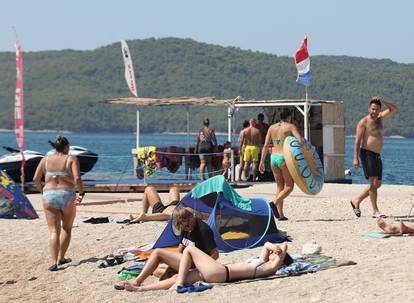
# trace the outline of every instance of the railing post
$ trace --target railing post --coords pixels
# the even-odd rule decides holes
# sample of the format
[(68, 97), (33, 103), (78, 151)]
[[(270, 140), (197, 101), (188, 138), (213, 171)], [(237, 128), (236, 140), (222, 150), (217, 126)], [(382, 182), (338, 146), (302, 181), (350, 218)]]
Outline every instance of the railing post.
[(230, 167), (231, 171), (231, 182), (235, 182), (235, 167), (234, 163), (235, 165), (234, 156), (234, 151), (235, 150), (231, 149), (231, 169)]

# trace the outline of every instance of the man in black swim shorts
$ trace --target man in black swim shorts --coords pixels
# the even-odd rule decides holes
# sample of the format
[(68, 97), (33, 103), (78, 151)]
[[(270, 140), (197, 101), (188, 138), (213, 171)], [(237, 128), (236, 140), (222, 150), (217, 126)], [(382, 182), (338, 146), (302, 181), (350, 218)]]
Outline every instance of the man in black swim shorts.
[[(371, 101), (368, 108), (368, 115), (362, 118), (357, 125), (354, 147), (354, 154), (353, 167), (358, 169), (359, 165), (358, 154), (361, 161), (365, 177), (369, 180), (369, 185), (358, 197), (354, 198), (350, 202), (354, 212), (357, 217), (361, 217), (360, 205), (365, 198), (370, 197), (374, 218), (380, 218), (387, 217), (379, 211), (377, 204), (377, 189), (381, 186), (382, 176), (382, 162), (380, 154), (382, 150), (384, 141), (383, 120), (389, 117), (396, 112), (397, 106), (393, 103), (378, 96), (374, 96)], [(381, 104), (384, 104), (387, 108), (381, 112)]]
[[(161, 201), (160, 196), (156, 189), (152, 186), (147, 186), (144, 193), (142, 204), (142, 209), (141, 213), (136, 216), (130, 215), (129, 217), (130, 223), (150, 221), (168, 221), (170, 218), (176, 205), (180, 202), (180, 192), (178, 188), (174, 186), (170, 188), (169, 193), (169, 200), (168, 204), (164, 205)], [(148, 212), (150, 206), (152, 208), (152, 212), (150, 215)]]

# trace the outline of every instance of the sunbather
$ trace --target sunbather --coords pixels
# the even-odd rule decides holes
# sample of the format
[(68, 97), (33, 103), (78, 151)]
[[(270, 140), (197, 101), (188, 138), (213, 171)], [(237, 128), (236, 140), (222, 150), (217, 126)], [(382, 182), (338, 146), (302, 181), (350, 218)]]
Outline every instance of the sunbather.
[[(130, 223), (150, 221), (168, 221), (172, 214), (176, 205), (180, 202), (180, 192), (178, 188), (174, 186), (170, 188), (169, 193), (169, 201), (167, 205), (164, 205), (161, 201), (161, 199), (156, 189), (152, 186), (147, 186), (145, 190), (142, 205), (142, 209), (141, 213), (136, 216), (130, 215), (129, 216)], [(150, 215), (148, 212), (150, 206), (152, 208), (152, 212)]]
[(399, 224), (392, 224), (385, 222), (385, 220), (381, 218), (380, 217), (377, 221), (377, 225), (387, 234), (414, 234), (414, 224), (407, 224), (402, 221), (399, 222)]
[[(177, 289), (183, 286), (187, 283), (193, 283), (201, 279), (206, 282), (219, 283), (253, 278), (266, 277), (275, 274), (278, 269), (283, 265), (287, 252), (287, 244), (277, 245), (267, 241), (263, 247), (259, 258), (251, 259), (245, 262), (231, 264), (226, 266), (213, 259), (197, 248), (195, 247), (188, 247), (184, 250), (180, 265), (176, 284)], [(195, 269), (190, 268), (194, 262)]]
[[(184, 251), (180, 262), (178, 275), (174, 276), (169, 279), (169, 283), (175, 280), (175, 284), (171, 287), (178, 290), (188, 283), (194, 283), (201, 280), (205, 282), (220, 283), (253, 278), (266, 277), (275, 274), (278, 269), (284, 264), (289, 264), (293, 261), (290, 257), (286, 258), (287, 254), (287, 244), (277, 245), (266, 241), (259, 258), (254, 258), (244, 262), (231, 264), (226, 266), (215, 260), (195, 246), (188, 246)], [(136, 286), (129, 283), (125, 283), (125, 289), (132, 291), (144, 291), (165, 289), (166, 283), (164, 280), (147, 286)], [(196, 268), (191, 268), (193, 263)]]
[[(195, 217), (192, 212), (187, 208), (182, 206), (175, 209), (173, 215), (173, 224), (176, 230), (181, 231), (179, 249), (179, 253), (164, 249), (155, 249), (148, 260), (145, 266), (137, 278), (129, 282), (115, 285), (115, 289), (125, 289), (134, 291), (151, 275), (155, 272), (160, 264), (166, 264), (168, 267), (167, 272), (178, 272), (180, 261), (182, 257), (182, 252), (189, 246), (198, 248), (213, 259), (217, 259), (219, 255), (212, 231), (208, 225), (201, 220)], [(175, 275), (155, 284), (147, 290), (151, 290), (168, 289), (174, 285), (177, 276)], [(168, 274), (163, 274), (163, 278)]]

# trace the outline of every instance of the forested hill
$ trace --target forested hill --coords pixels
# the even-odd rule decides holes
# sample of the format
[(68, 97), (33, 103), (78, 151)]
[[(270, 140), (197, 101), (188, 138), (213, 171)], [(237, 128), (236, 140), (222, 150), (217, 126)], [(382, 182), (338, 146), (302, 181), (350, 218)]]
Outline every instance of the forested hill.
[[(201, 43), (188, 39), (167, 38), (163, 39), (149, 39), (128, 41), (132, 56), (140, 94), (145, 97), (202, 96), (214, 96), (218, 98), (233, 98), (237, 97), (259, 99), (304, 98), (304, 88), (296, 83), (296, 69), (292, 58), (234, 48)], [(76, 51), (72, 50), (29, 52), (24, 53), (24, 76), (25, 124), (28, 129), (48, 129), (82, 131), (131, 131), (135, 129), (135, 107), (100, 104), (96, 101), (113, 97), (130, 96), (124, 77), (124, 69), (119, 42), (90, 51)], [(346, 125), (348, 134), (353, 133), (356, 121), (366, 114), (368, 102), (373, 95), (382, 95), (398, 104), (399, 110), (395, 116), (386, 122), (386, 135), (414, 136), (414, 106), (414, 64), (401, 64), (388, 60), (380, 60), (341, 56), (311, 56), (313, 80), (309, 96), (314, 99), (344, 100), (346, 109)], [(13, 128), (13, 106), (15, 82), (15, 53), (3, 51), (0, 55), (0, 128)], [(177, 107), (141, 109), (141, 132), (186, 131), (185, 109)], [(225, 131), (227, 124), (227, 110), (219, 107), (191, 108), (191, 131), (199, 130), (203, 116), (209, 116), (214, 129)], [(260, 109), (250, 111), (242, 110), (238, 115), (238, 123), (248, 115), (257, 113)]]

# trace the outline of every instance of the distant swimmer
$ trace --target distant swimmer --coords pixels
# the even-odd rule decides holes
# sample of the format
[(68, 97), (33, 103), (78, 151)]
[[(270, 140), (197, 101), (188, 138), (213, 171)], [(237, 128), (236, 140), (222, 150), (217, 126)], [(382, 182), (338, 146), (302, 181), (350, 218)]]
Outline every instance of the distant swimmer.
[(243, 158), (245, 163), (243, 169), (247, 179), (250, 174), (250, 166), (252, 166), (253, 181), (257, 180), (256, 179), (258, 160), (259, 162), (259, 147), (262, 141), (260, 131), (256, 126), (256, 120), (253, 118), (249, 120), (249, 127), (244, 130), (241, 134), (241, 146), (245, 146), (243, 151), (244, 155)]
[[(358, 168), (361, 162), (365, 177), (369, 182), (369, 186), (357, 197), (353, 198), (350, 203), (357, 218), (361, 216), (360, 205), (365, 198), (370, 197), (374, 218), (382, 218), (387, 217), (379, 211), (377, 204), (377, 189), (381, 186), (382, 174), (382, 162), (380, 153), (383, 147), (384, 139), (383, 120), (388, 118), (396, 112), (397, 106), (393, 103), (378, 96), (374, 96), (368, 105), (368, 114), (359, 121), (356, 128), (356, 133), (354, 147), (354, 154), (353, 167)], [(381, 104), (383, 104), (388, 108), (381, 112)]]

